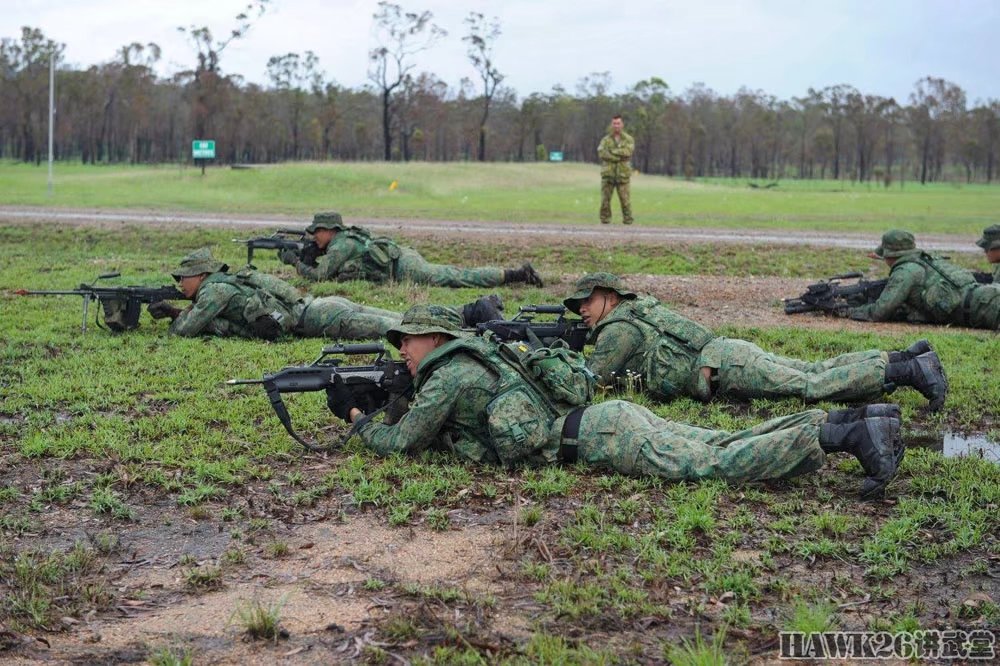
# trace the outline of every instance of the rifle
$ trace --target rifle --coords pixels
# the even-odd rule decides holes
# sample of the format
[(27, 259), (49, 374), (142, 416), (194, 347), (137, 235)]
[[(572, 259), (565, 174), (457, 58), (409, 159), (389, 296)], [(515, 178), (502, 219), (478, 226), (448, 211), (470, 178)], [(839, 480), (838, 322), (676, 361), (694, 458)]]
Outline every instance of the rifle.
[[(499, 340), (504, 342), (517, 341), (527, 341), (539, 346), (549, 346), (558, 339), (565, 341), (571, 350), (582, 352), (590, 331), (580, 319), (565, 319), (566, 308), (561, 305), (531, 305), (520, 307), (517, 315), (511, 320), (497, 320), (476, 324), (476, 334), (482, 334), (489, 330)], [(534, 317), (539, 314), (559, 315), (555, 321), (534, 322)]]
[[(367, 415), (355, 422), (338, 446), (342, 445), (373, 417), (392, 406), (403, 397), (409, 397), (412, 391), (412, 379), (404, 362), (385, 357), (385, 346), (381, 342), (324, 346), (321, 355), (311, 365), (287, 367), (272, 374), (265, 374), (262, 379), (230, 379), (224, 383), (228, 385), (262, 384), (276, 414), (288, 434), (309, 451), (324, 452), (332, 450), (334, 446), (322, 446), (308, 442), (294, 431), (288, 411), (282, 399), (282, 393), (298, 393), (327, 390), (338, 376), (349, 387), (359, 406)], [(378, 354), (372, 364), (360, 366), (342, 366), (343, 356)]]
[[(833, 276), (823, 281), (808, 286), (806, 292), (799, 298), (783, 299), (785, 304), (784, 309), (786, 314), (794, 314), (815, 311), (821, 311), (828, 314), (835, 314), (846, 309), (874, 302), (879, 298), (889, 279), (873, 280), (865, 280), (861, 272), (852, 272)], [(856, 283), (844, 285), (840, 281), (856, 279)]]
[(97, 281), (119, 277), (119, 271), (100, 275), (90, 284), (81, 284), (78, 289), (58, 291), (40, 291), (19, 289), (14, 292), (19, 295), (78, 295), (83, 297), (83, 313), (81, 330), (85, 333), (87, 329), (87, 318), (90, 302), (95, 300), (101, 303), (104, 314), (104, 325), (99, 318), (99, 313), (95, 312), (95, 322), (98, 327), (108, 329), (114, 332), (122, 332), (138, 328), (142, 305), (167, 300), (190, 300), (174, 286), (147, 287), (143, 286), (101, 287), (95, 286)]
[(977, 283), (982, 284), (993, 284), (994, 282), (992, 273), (985, 272), (979, 271), (972, 271), (974, 277)]
[(303, 263), (312, 266), (316, 265), (318, 256), (322, 253), (314, 240), (305, 239), (307, 234), (304, 230), (290, 229), (278, 229), (270, 236), (257, 237), (248, 239), (232, 239), (233, 242), (243, 243), (247, 245), (247, 265), (252, 266), (254, 251), (258, 249), (272, 249), (279, 250), (292, 249), (298, 253)]

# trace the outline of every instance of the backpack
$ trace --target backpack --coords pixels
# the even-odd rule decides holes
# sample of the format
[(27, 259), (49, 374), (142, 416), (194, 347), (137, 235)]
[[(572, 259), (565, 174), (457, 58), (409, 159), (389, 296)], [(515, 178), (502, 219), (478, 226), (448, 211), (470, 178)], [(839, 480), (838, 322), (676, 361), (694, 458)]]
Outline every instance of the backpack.
[(275, 340), (283, 334), (290, 333), (297, 325), (306, 301), (296, 288), (283, 280), (247, 267), (232, 275), (230, 283), (243, 287), (248, 296), (243, 311), (243, 316), (256, 336), (266, 340)]
[(898, 262), (894, 266), (909, 262), (917, 263), (926, 269), (923, 286), (923, 300), (926, 308), (935, 321), (947, 321), (952, 313), (961, 303), (966, 287), (976, 284), (974, 274), (944, 259), (921, 252), (919, 258), (905, 260)]
[(395, 261), (401, 256), (401, 252), (397, 244), (391, 238), (379, 236), (374, 238), (369, 230), (360, 227), (351, 226), (341, 232), (348, 238), (363, 244), (361, 256), (353, 259), (342, 266), (337, 276), (338, 281), (359, 279), (379, 282), (394, 278)]

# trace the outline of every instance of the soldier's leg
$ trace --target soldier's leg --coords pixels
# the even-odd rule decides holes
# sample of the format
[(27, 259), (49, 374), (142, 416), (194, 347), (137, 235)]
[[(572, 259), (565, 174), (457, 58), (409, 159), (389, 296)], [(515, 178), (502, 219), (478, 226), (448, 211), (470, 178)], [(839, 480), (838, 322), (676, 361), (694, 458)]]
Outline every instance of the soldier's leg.
[(504, 284), (504, 269), (491, 267), (473, 268), (460, 268), (452, 266), (427, 262), (419, 253), (409, 248), (401, 248), (401, 255), (397, 261), (396, 279), (400, 281), (411, 281), (418, 284), (455, 288), (462, 287), (492, 287)]
[(385, 315), (371, 313), (362, 311), (363, 307), (346, 299), (336, 297), (316, 298), (306, 310), (296, 330), (297, 335), (304, 337), (323, 337), (332, 339), (376, 340), (385, 336), (386, 332), (400, 323), (401, 315), (387, 311)]
[(969, 321), (964, 325), (991, 330), (1000, 330), (1000, 285), (992, 284), (977, 287), (974, 291), (970, 301), (970, 305), (967, 317)]
[(819, 442), (820, 426), (828, 419), (825, 411), (813, 410), (764, 422), (752, 428), (738, 432), (715, 431), (669, 421), (656, 416), (646, 408), (623, 401), (608, 401), (587, 408), (583, 413), (578, 440), (579, 458), (592, 464), (610, 467), (623, 474), (649, 474), (672, 480), (725, 479), (731, 481), (749, 481), (790, 477), (816, 470), (824, 464), (825, 456)]
[(618, 195), (622, 210), (624, 224), (632, 224), (634, 220), (633, 217), (630, 196), (630, 181), (626, 181), (618, 183), (617, 188)]
[(876, 351), (850, 354), (828, 368), (823, 363), (812, 364), (769, 354), (754, 344), (740, 340), (726, 339), (723, 344), (722, 360), (718, 370), (718, 394), (742, 399), (796, 397), (812, 402), (822, 400), (855, 401), (872, 399), (884, 393), (887, 354)]
[(611, 197), (614, 186), (613, 182), (606, 179), (602, 179), (601, 184), (601, 195), (600, 220), (602, 224), (609, 224), (611, 221)]
[(372, 306), (365, 305), (351, 301), (348, 299), (336, 296), (323, 297), (323, 300), (329, 300), (338, 302), (342, 307), (352, 309), (360, 313), (382, 317), (398, 319), (401, 315), (397, 312)]

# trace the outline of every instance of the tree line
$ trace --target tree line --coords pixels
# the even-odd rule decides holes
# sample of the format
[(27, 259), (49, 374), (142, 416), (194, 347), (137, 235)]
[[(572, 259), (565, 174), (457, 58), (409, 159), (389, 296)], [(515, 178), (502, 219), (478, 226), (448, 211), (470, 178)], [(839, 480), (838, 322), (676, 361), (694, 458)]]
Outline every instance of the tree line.
[(415, 71), (419, 54), (447, 36), (428, 12), (411, 13), (390, 2), (381, 2), (373, 18), (378, 43), (370, 52), (369, 85), (350, 89), (325, 78), (316, 55), (309, 51), (275, 55), (267, 62), (267, 85), (251, 83), (221, 67), (226, 45), (243, 37), (265, 10), (267, 0), (255, 0), (236, 19), (235, 27), (220, 41), (204, 26), (183, 28), (195, 55), (191, 68), (163, 79), (154, 73), (161, 54), (157, 44), (124, 44), (110, 62), (74, 69), (63, 62), (63, 47), (35, 28), (24, 27), (20, 36), (0, 39), (0, 158), (39, 163), (47, 157), (49, 58), (56, 59), (55, 157), (91, 164), (176, 162), (190, 159), (191, 139), (214, 139), (220, 163), (268, 163), (297, 160), (545, 161), (554, 150), (573, 161), (596, 162), (596, 148), (613, 114), (621, 113), (637, 144), (633, 163), (640, 172), (688, 177), (827, 178), (890, 184), (896, 180), (993, 182), (1000, 153), (1000, 100), (988, 100), (971, 107), (961, 86), (934, 76), (918, 80), (906, 102), (860, 91), (846, 83), (808, 92), (786, 101), (759, 90), (742, 89), (733, 95), (721, 95), (701, 83), (677, 92), (659, 77), (640, 81), (617, 93), (607, 72), (585, 75), (571, 91), (562, 87), (521, 97), (505, 85), (492, 49), (502, 33), (499, 21), (471, 11), (465, 22), (468, 58), (479, 78), (451, 86), (432, 73)]

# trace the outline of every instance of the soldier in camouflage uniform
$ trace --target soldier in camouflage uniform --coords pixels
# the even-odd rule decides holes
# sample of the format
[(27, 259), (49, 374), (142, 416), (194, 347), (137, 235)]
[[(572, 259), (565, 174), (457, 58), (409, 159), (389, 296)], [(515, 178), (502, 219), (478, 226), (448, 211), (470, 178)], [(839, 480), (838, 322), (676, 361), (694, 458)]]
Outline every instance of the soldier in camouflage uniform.
[[(163, 301), (147, 306), (153, 318), (171, 318), (170, 333), (187, 337), (210, 335), (273, 340), (283, 334), (305, 337), (321, 337), (333, 339), (379, 339), (401, 320), (399, 313), (358, 304), (336, 296), (317, 298), (301, 293), (291, 285), (277, 278), (246, 268), (235, 274), (228, 274), (228, 265), (215, 260), (208, 248), (202, 248), (191, 253), (181, 261), (179, 269), (172, 274), (184, 295), (193, 300), (192, 304), (183, 310)], [(488, 297), (462, 307), (463, 314), (469, 318), (469, 324), (501, 318), (495, 297)]]
[(312, 235), (321, 252), (314, 267), (303, 262), (299, 253), (292, 249), (281, 250), (279, 257), (283, 263), (294, 266), (300, 275), (315, 281), (338, 280), (366, 280), (379, 283), (395, 280), (442, 287), (489, 287), (517, 283), (544, 286), (541, 278), (529, 262), (517, 269), (485, 268), (461, 268), (428, 262), (415, 250), (399, 245), (389, 238), (374, 236), (367, 230), (360, 227), (344, 225), (341, 215), (334, 211), (315, 214), (312, 224), (305, 230)]
[(971, 272), (941, 258), (930, 255), (916, 248), (914, 235), (904, 230), (890, 230), (883, 235), (881, 243), (873, 254), (884, 259), (890, 270), (888, 281), (880, 296), (875, 302), (850, 309), (847, 313), (853, 319), (865, 321), (906, 321), (924, 323), (951, 324), (995, 330), (1000, 329), (1000, 288), (994, 285), (980, 285)]
[(985, 282), (1000, 286), (1000, 225), (992, 225), (984, 229), (982, 237), (976, 243), (979, 247), (983, 249), (989, 262), (993, 265), (993, 271), (990, 279)]
[[(467, 461), (512, 466), (581, 461), (629, 475), (653, 475), (673, 481), (718, 478), (739, 482), (793, 477), (820, 469), (828, 453), (845, 452), (857, 455), (867, 475), (861, 489), (864, 497), (879, 497), (901, 461), (905, 449), (899, 435), (898, 406), (878, 405), (832, 412), (813, 410), (766, 421), (741, 432), (715, 431), (664, 420), (643, 407), (618, 399), (590, 405), (585, 401), (566, 402), (545, 381), (520, 368), (508, 345), (500, 345), (491, 338), (467, 337), (460, 329), (460, 315), (444, 306), (416, 306), (405, 312), (401, 324), (388, 331), (387, 340), (399, 349), (414, 380), (415, 394), (407, 414), (394, 425), (375, 422), (356, 406), (348, 388), (338, 381), (328, 390), (328, 404), (335, 415), (354, 425), (364, 444), (379, 454), (416, 453), (431, 447), (445, 448)], [(592, 395), (593, 376), (586, 372), (588, 395)]]
[(610, 224), (612, 215), (611, 206), (612, 191), (617, 191), (623, 215), (623, 223), (627, 225), (634, 223), (630, 197), (630, 178), (631, 174), (630, 161), (635, 147), (634, 138), (623, 130), (623, 122), (620, 115), (614, 115), (611, 124), (611, 131), (603, 137), (598, 146), (598, 156), (601, 161), (601, 195), (600, 220), (602, 224)]
[(915, 387), (930, 400), (932, 410), (938, 410), (945, 400), (947, 385), (937, 356), (924, 339), (902, 352), (865, 351), (841, 355), (824, 361), (808, 362), (771, 354), (747, 341), (716, 336), (711, 330), (670, 310), (651, 296), (641, 297), (625, 288), (619, 277), (604, 272), (584, 275), (563, 305), (583, 317), (584, 323), (592, 328), (591, 341), (596, 346), (587, 363), (602, 385), (633, 384), (661, 401), (684, 395), (705, 401), (717, 396), (740, 399), (796, 397), (806, 400), (865, 401), (874, 399), (898, 385)]

